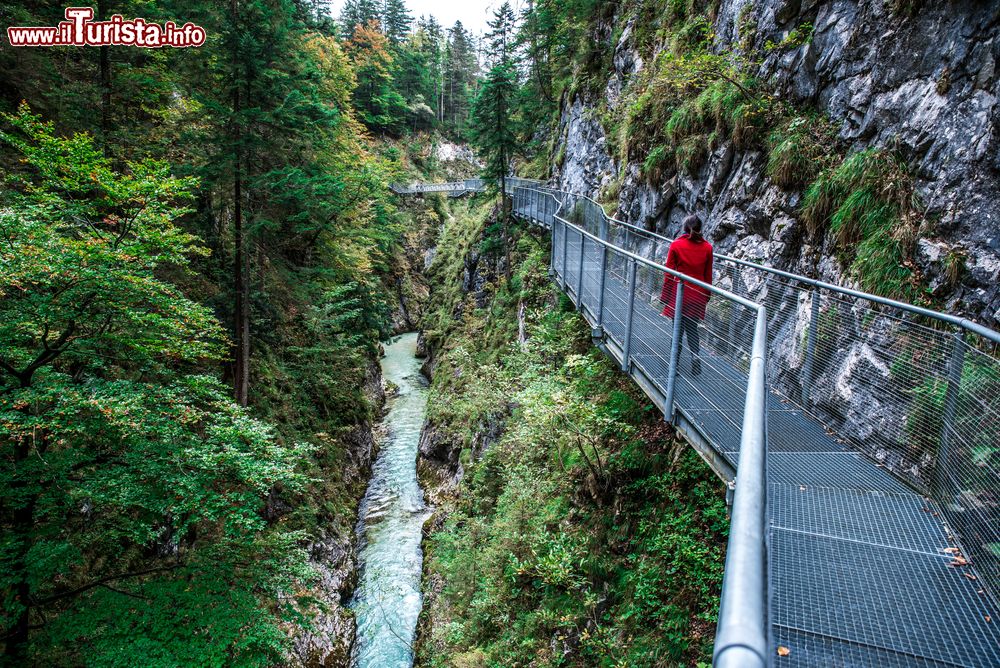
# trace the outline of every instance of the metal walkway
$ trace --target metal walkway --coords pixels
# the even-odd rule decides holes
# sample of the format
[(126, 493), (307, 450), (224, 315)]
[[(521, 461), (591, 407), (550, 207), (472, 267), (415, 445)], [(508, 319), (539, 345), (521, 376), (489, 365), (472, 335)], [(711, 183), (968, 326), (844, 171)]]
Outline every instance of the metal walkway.
[[(690, 352), (673, 345), (681, 323), (661, 315), (660, 289), (667, 271), (661, 264), (670, 240), (608, 217), (594, 201), (515, 178), (509, 188), (516, 216), (552, 231), (551, 273), (592, 326), (595, 343), (614, 358), (735, 492), (715, 653), (717, 666), (1000, 666), (997, 595), (1000, 575), (1000, 363), (995, 356), (1000, 335), (972, 323), (718, 254), (708, 312), (700, 327), (702, 372), (693, 376)], [(699, 283), (684, 278), (677, 299)]]

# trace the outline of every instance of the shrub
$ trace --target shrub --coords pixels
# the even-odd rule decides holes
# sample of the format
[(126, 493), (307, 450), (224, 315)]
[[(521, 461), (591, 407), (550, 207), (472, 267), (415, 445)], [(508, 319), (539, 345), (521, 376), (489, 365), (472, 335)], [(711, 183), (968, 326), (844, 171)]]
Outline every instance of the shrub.
[(914, 299), (919, 295), (919, 286), (911, 258), (918, 231), (915, 196), (912, 178), (902, 160), (885, 150), (872, 148), (849, 155), (837, 167), (824, 169), (805, 192), (802, 214), (810, 233), (817, 238), (829, 230), (832, 234), (842, 261), (846, 263), (863, 288), (872, 292), (899, 298)]
[(834, 138), (832, 125), (820, 116), (795, 116), (771, 132), (768, 139), (770, 147), (768, 156), (767, 175), (778, 185), (784, 188), (801, 187), (815, 179), (823, 168), (831, 159), (830, 149)]

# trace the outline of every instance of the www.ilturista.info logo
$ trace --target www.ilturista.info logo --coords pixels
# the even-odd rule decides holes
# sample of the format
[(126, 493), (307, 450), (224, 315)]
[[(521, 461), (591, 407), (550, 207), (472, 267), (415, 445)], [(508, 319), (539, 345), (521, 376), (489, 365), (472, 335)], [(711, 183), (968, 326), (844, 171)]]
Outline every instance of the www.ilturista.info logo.
[(206, 34), (203, 28), (189, 22), (179, 27), (173, 20), (162, 24), (148, 23), (142, 18), (126, 20), (120, 15), (115, 15), (106, 21), (93, 21), (94, 9), (87, 7), (70, 7), (65, 10), (65, 20), (54, 27), (7, 27), (7, 34), (11, 45), (17, 47), (72, 46), (102, 46), (109, 45), (136, 46), (146, 48), (175, 47), (198, 47), (205, 43)]

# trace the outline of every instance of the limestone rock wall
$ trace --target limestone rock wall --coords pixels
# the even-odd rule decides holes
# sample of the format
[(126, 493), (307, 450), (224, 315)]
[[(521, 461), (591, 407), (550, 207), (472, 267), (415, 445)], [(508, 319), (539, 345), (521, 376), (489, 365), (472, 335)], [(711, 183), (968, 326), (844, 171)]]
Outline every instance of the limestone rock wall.
[[(965, 252), (967, 273), (958, 288), (941, 295), (949, 309), (1000, 328), (1000, 84), (996, 64), (1000, 56), (1000, 3), (985, 1), (925, 3), (912, 16), (902, 15), (886, 0), (722, 0), (715, 24), (719, 48), (733, 48), (740, 20), (756, 23), (756, 44), (778, 43), (793, 29), (806, 23), (814, 26), (812, 40), (792, 50), (774, 50), (764, 57), (759, 73), (779, 97), (827, 112), (838, 126), (840, 138), (849, 150), (890, 146), (907, 160), (918, 179), (918, 191), (929, 219), (936, 221), (932, 234), (919, 245), (918, 259), (932, 289), (940, 288), (941, 258), (953, 247)], [(757, 151), (741, 152), (728, 143), (717, 148), (694, 178), (680, 176), (653, 186), (640, 176), (638, 164), (621, 164), (607, 149), (607, 139), (596, 112), (602, 101), (585, 95), (564, 100), (560, 130), (558, 183), (565, 189), (595, 195), (619, 173), (623, 174), (619, 196), (619, 217), (670, 236), (678, 234), (682, 218), (693, 210), (704, 215), (708, 233), (719, 251), (755, 259), (834, 282), (847, 282), (840, 265), (815, 259), (832, 255), (832, 248), (810, 249), (797, 216), (801, 193), (779, 189), (765, 175), (766, 156)], [(633, 27), (625, 16), (617, 18), (626, 23), (617, 44), (602, 103), (612, 109), (622, 103), (624, 86), (647, 65), (632, 46)]]

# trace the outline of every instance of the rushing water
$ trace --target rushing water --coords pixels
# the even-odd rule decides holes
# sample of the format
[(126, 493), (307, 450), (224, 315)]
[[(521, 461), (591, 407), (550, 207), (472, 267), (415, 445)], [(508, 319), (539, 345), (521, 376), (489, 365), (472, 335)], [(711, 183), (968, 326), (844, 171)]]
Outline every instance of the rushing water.
[(422, 557), (420, 545), (422, 525), (429, 515), (416, 475), (416, 462), (419, 437), (424, 420), (427, 398), (426, 383), (419, 371), (420, 364), (416, 356), (416, 334), (405, 334), (394, 339), (387, 347), (381, 364), (383, 376), (399, 388), (398, 395), (391, 399), (384, 422), (388, 433), (373, 468), (371, 480), (361, 505), (358, 526), (361, 576), (352, 606), (357, 618), (357, 640), (353, 659), (355, 668), (396, 668), (413, 666), (412, 643), (422, 602), (420, 587)]

